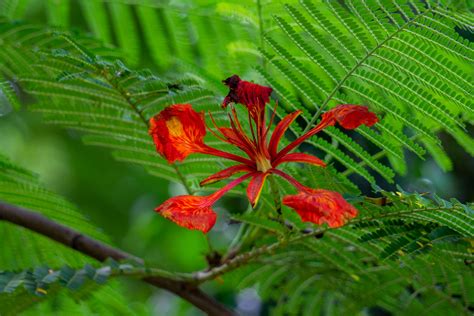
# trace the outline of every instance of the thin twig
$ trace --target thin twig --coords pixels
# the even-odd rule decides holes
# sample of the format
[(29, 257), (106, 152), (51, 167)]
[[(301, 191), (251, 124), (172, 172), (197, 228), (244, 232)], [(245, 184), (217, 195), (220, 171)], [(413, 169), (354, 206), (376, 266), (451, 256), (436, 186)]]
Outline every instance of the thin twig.
[[(194, 273), (194, 281), (199, 284), (209, 280), (211, 280), (223, 274), (233, 270), (254, 260), (264, 254), (269, 254), (273, 253), (280, 248), (289, 244), (298, 242), (310, 237), (319, 237), (327, 231), (336, 229), (338, 228), (323, 227), (307, 233), (303, 233), (293, 237), (276, 242), (270, 245), (265, 245), (234, 257), (223, 264), (210, 270), (205, 270)], [(415, 214), (430, 211), (444, 211), (451, 210), (456, 207), (428, 207), (410, 210), (402, 210), (394, 212), (379, 214), (375, 216), (367, 217), (353, 220), (347, 223), (346, 226), (350, 226), (367, 222), (369, 222), (390, 217), (398, 217), (406, 215)]]

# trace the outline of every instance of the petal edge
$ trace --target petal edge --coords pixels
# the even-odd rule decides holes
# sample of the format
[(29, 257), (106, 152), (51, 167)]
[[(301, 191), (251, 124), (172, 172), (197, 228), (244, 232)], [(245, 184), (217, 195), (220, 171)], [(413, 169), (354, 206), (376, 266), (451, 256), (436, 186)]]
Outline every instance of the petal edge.
[(202, 186), (220, 181), (221, 180), (228, 178), (237, 173), (246, 171), (249, 172), (254, 171), (249, 166), (241, 164), (242, 165), (237, 165), (229, 167), (214, 174), (201, 181), (200, 184)]
[(255, 207), (258, 202), (261, 193), (265, 182), (266, 177), (270, 174), (267, 172), (264, 173), (260, 172), (255, 172), (247, 188), (247, 195), (250, 203), (251, 203), (253, 209)]
[(293, 162), (306, 163), (322, 167), (326, 167), (326, 164), (322, 160), (315, 156), (303, 153), (290, 153), (285, 155), (281, 158), (276, 161), (273, 167), (276, 167), (281, 164), (287, 162)]

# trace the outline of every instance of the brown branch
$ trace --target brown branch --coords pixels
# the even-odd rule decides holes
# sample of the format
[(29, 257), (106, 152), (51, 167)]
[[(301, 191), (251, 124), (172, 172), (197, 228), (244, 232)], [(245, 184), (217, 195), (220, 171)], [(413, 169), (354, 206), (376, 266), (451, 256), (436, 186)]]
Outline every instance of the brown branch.
[[(30, 230), (50, 238), (86, 255), (96, 259), (102, 262), (108, 258), (112, 258), (116, 260), (132, 259), (142, 263), (142, 260), (121, 250), (112, 247), (82, 234), (70, 228), (55, 222), (38, 213), (5, 203), (0, 202), (0, 219), (26, 228)], [(209, 315), (235, 315), (234, 312), (202, 291), (196, 286), (189, 282), (180, 281), (165, 277), (157, 276), (143, 278), (142, 280), (152, 285), (172, 292), (186, 300)]]

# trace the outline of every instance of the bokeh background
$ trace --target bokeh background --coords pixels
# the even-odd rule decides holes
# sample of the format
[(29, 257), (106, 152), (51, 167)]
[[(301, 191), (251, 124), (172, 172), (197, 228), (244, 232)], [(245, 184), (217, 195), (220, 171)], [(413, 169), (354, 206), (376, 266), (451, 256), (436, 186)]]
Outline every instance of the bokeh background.
[[(204, 255), (210, 249), (203, 234), (181, 228), (155, 214), (153, 209), (170, 196), (183, 191), (180, 186), (149, 175), (142, 168), (115, 161), (107, 149), (83, 146), (79, 132), (65, 130), (55, 126), (42, 124), (41, 115), (25, 111), (13, 112), (5, 97), (0, 95), (0, 151), (17, 163), (39, 174), (46, 187), (64, 196), (76, 205), (120, 247), (146, 259), (150, 263), (174, 271), (193, 271), (206, 267)], [(272, 27), (271, 15), (282, 11), (282, 1), (239, 1), (241, 12), (233, 10), (223, 1), (68, 1), (67, 15), (54, 12), (64, 1), (2, 1), (0, 14), (32, 23), (50, 25), (99, 38), (109, 45), (121, 47), (124, 59), (135, 68), (148, 68), (161, 76), (170, 77), (193, 73), (211, 78), (212, 89), (224, 96), (226, 87), (219, 86), (219, 80), (238, 72), (247, 79), (258, 78), (252, 70), (255, 63), (261, 62), (252, 53), (258, 43), (259, 23)], [(474, 160), (448, 135), (442, 135), (443, 145), (453, 163), (452, 171), (444, 172), (430, 157), (423, 161), (407, 153), (408, 173), (397, 177), (399, 185), (407, 191), (430, 192), (445, 198), (455, 197), (462, 202), (474, 201)], [(132, 300), (146, 302), (150, 312), (156, 315), (197, 314), (196, 310), (171, 294), (151, 288), (140, 283), (129, 282), (127, 291)], [(265, 307), (259, 300), (255, 290), (249, 289), (235, 293), (224, 284), (210, 285), (208, 289), (220, 299), (236, 306), (247, 315), (264, 314)], [(218, 208), (220, 214), (218, 226), (208, 234), (213, 249), (224, 249), (233, 239), (237, 229), (226, 222), (226, 205), (243, 209), (247, 207), (246, 202), (234, 198), (223, 201)], [(169, 28), (154, 35), (140, 26), (140, 19), (147, 17), (142, 8), (159, 12)], [(112, 11), (123, 6), (130, 7), (135, 25), (126, 25), (136, 36), (122, 37)], [(89, 23), (87, 10), (93, 10), (95, 5), (99, 5), (108, 13), (110, 33), (104, 33)], [(371, 187), (364, 187), (365, 193), (371, 195)], [(396, 189), (382, 182), (383, 188)], [(459, 1), (459, 6), (468, 6), (467, 2)], [(156, 51), (162, 52), (161, 57), (156, 59)], [(235, 50), (237, 40), (241, 50)], [(214, 33), (209, 35), (209, 25)], [(248, 47), (244, 53), (241, 47)]]

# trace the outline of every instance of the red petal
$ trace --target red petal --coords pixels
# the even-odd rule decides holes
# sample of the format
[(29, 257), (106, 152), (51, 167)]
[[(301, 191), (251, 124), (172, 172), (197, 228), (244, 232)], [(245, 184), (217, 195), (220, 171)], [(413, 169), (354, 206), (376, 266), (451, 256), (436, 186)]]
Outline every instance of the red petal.
[(233, 102), (242, 104), (246, 106), (254, 121), (258, 123), (261, 116), (265, 108), (265, 104), (270, 101), (270, 96), (273, 90), (272, 88), (241, 80), (239, 76), (234, 75), (222, 81), (229, 87), (229, 92), (222, 104), (225, 108), (229, 103)]
[(375, 113), (369, 111), (367, 106), (354, 105), (348, 104), (343, 104), (336, 107), (327, 112), (322, 115), (322, 122), (327, 121), (328, 125), (332, 125), (336, 122), (346, 129), (354, 129), (364, 124), (364, 125), (371, 126), (378, 122), (378, 118)]
[(213, 175), (210, 176), (204, 180), (200, 182), (201, 186), (216, 182), (230, 177), (236, 173), (245, 171), (250, 172), (254, 170), (249, 167), (250, 166), (244, 165), (235, 165), (218, 172)]
[(181, 226), (190, 229), (199, 230), (206, 233), (214, 226), (216, 219), (216, 213), (212, 210), (209, 197), (184, 195), (180, 195), (169, 199), (159, 206), (155, 210), (164, 217), (171, 220)]
[(209, 196), (210, 201), (213, 203), (219, 199), (227, 192), (248, 178), (254, 175), (252, 174), (254, 173), (247, 173), (234, 180), (233, 180), (220, 189)]
[(358, 214), (357, 210), (350, 204), (337, 192), (320, 189), (306, 189), (295, 195), (288, 195), (283, 198), (283, 204), (292, 208), (298, 213), (303, 221), (310, 222), (321, 225), (321, 224), (326, 223), (331, 227), (339, 227), (344, 225), (347, 219), (353, 218)]
[(202, 113), (198, 113), (192, 109), (191, 105), (187, 104), (176, 104), (166, 108), (157, 115), (150, 119), (150, 124), (149, 133), (153, 138), (157, 151), (171, 163), (177, 160), (181, 161), (186, 158), (189, 154), (194, 153), (199, 151), (203, 144), (203, 140), (206, 133), (205, 123)]
[(238, 147), (248, 155), (252, 155), (252, 153), (248, 140), (242, 137), (242, 135), (235, 130), (230, 128), (224, 127), (220, 127), (219, 130), (228, 142), (233, 145)]
[(212, 210), (211, 206), (227, 192), (251, 176), (253, 174), (246, 174), (232, 181), (219, 190), (208, 196), (199, 196), (183, 195), (170, 198), (155, 209), (158, 213), (181, 226), (191, 229), (199, 230), (206, 233), (214, 226), (216, 219), (216, 213)]
[(280, 159), (279, 160), (274, 162), (273, 167), (275, 167), (285, 162), (295, 162), (306, 163), (315, 165), (323, 167), (327, 166), (326, 165), (322, 160), (314, 156), (308, 154), (302, 153), (291, 153), (285, 155)]
[(278, 145), (281, 139), (286, 131), (292, 123), (302, 112), (303, 111), (299, 110), (285, 116), (277, 125), (274, 130), (269, 143), (269, 150), (271, 157), (275, 157), (278, 147)]
[(231, 160), (239, 162), (247, 165), (251, 167), (255, 166), (255, 163), (251, 160), (234, 154), (222, 151), (206, 145), (204, 144), (202, 148), (200, 148), (199, 152)]
[(266, 178), (269, 174), (270, 173), (265, 173), (259, 172), (254, 174), (247, 188), (247, 195), (250, 202), (253, 208), (257, 203), (259, 198)]
[(282, 158), (282, 156), (286, 154), (297, 147), (307, 139), (314, 135), (326, 127), (335, 125), (336, 122), (346, 129), (354, 129), (363, 124), (369, 126), (371, 126), (378, 122), (378, 118), (375, 113), (368, 111), (368, 107), (356, 105), (344, 104), (345, 105), (340, 105), (323, 114), (322, 119), (319, 124), (281, 150), (276, 156), (275, 160)]
[(237, 93), (239, 100), (238, 102), (246, 105), (250, 112), (260, 112), (264, 107), (266, 103), (269, 103), (271, 94), (273, 90), (272, 88), (256, 84), (246, 81), (240, 81), (237, 89)]
[(299, 190), (302, 191), (306, 190), (308, 188), (300, 183), (294, 178), (288, 174), (278, 169), (272, 168), (267, 172), (278, 175), (286, 180), (295, 187)]

